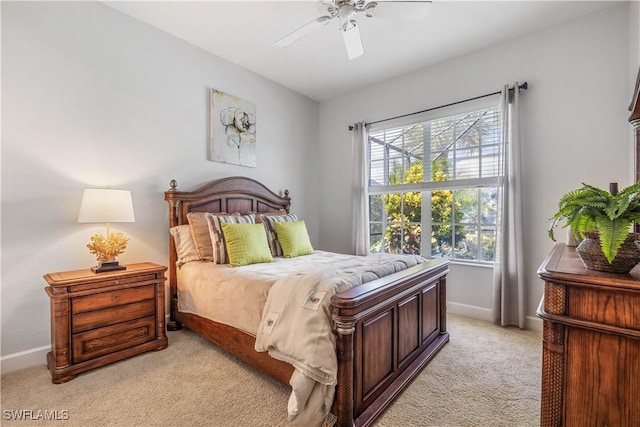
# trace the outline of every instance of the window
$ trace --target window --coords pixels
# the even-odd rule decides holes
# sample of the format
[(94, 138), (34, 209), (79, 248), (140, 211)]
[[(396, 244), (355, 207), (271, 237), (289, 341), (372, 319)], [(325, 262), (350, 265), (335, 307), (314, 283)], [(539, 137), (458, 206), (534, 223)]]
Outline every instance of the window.
[(369, 128), (369, 208), (371, 252), (403, 253), (476, 262), (493, 262), (495, 253), (498, 189), (500, 181), (500, 127), (497, 100), (488, 104), (485, 99), (483, 107), (466, 105), (467, 111), (429, 118), (413, 116), (413, 122)]

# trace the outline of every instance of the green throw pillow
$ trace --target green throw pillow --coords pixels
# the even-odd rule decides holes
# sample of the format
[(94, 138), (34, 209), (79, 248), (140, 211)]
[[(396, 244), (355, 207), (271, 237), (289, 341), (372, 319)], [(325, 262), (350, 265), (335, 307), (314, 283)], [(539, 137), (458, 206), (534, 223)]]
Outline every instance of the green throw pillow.
[(306, 227), (305, 222), (301, 220), (302, 221), (286, 222), (275, 222), (274, 224), (278, 240), (281, 246), (284, 257), (289, 258), (313, 253), (314, 250), (311, 244)]
[(227, 253), (230, 266), (235, 267), (257, 263), (270, 262), (273, 260), (267, 240), (263, 225), (262, 224), (232, 223), (221, 223)]

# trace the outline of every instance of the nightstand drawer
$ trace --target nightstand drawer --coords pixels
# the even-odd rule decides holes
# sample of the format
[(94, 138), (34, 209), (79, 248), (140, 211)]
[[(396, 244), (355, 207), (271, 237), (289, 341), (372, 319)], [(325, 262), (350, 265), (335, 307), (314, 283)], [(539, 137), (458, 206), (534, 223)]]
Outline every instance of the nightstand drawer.
[(156, 301), (152, 299), (125, 305), (121, 305), (98, 310), (81, 313), (74, 315), (72, 319), (72, 333), (77, 333), (126, 321), (154, 315), (156, 310)]
[(154, 299), (155, 295), (155, 285), (145, 286), (123, 289), (75, 298), (72, 301), (72, 314), (77, 314), (101, 309), (109, 307), (114, 307), (150, 299)]
[(130, 277), (118, 277), (114, 278), (104, 281), (92, 282), (71, 286), (69, 288), (69, 292), (74, 292), (98, 289), (103, 288), (109, 286), (120, 286), (132, 283), (140, 283), (149, 281), (153, 281), (158, 279), (157, 275), (153, 274), (148, 274), (144, 275), (138, 275)]
[(155, 323), (155, 315), (143, 318), (129, 321), (73, 335), (72, 339), (73, 343), (73, 363), (77, 363), (147, 342), (156, 338)]

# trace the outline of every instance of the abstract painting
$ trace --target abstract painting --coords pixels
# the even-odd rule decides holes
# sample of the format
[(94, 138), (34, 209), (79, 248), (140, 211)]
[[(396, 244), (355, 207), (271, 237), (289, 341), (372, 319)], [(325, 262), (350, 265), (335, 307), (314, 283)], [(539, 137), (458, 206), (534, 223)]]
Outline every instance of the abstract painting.
[(255, 104), (213, 89), (211, 93), (211, 103), (209, 159), (213, 161), (251, 167), (256, 167), (256, 127)]

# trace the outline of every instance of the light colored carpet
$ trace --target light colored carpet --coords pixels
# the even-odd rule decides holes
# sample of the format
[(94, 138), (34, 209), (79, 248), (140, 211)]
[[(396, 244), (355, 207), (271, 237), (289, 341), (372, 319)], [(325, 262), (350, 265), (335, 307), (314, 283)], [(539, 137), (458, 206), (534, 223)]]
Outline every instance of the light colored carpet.
[[(169, 346), (166, 350), (148, 353), (82, 374), (70, 382), (58, 385), (52, 384), (45, 365), (3, 375), (1, 383), (2, 426), (226, 426), (286, 426), (287, 388), (236, 359), (190, 331), (168, 332)], [(484, 322), (449, 314), (448, 323), (451, 340), (419, 376), (377, 420), (375, 426), (539, 426), (539, 402), (541, 359), (541, 333), (500, 327)], [(44, 411), (57, 411), (58, 419), (68, 413), (68, 420), (45, 421), (33, 419)], [(31, 420), (11, 420), (10, 411), (32, 410)]]

